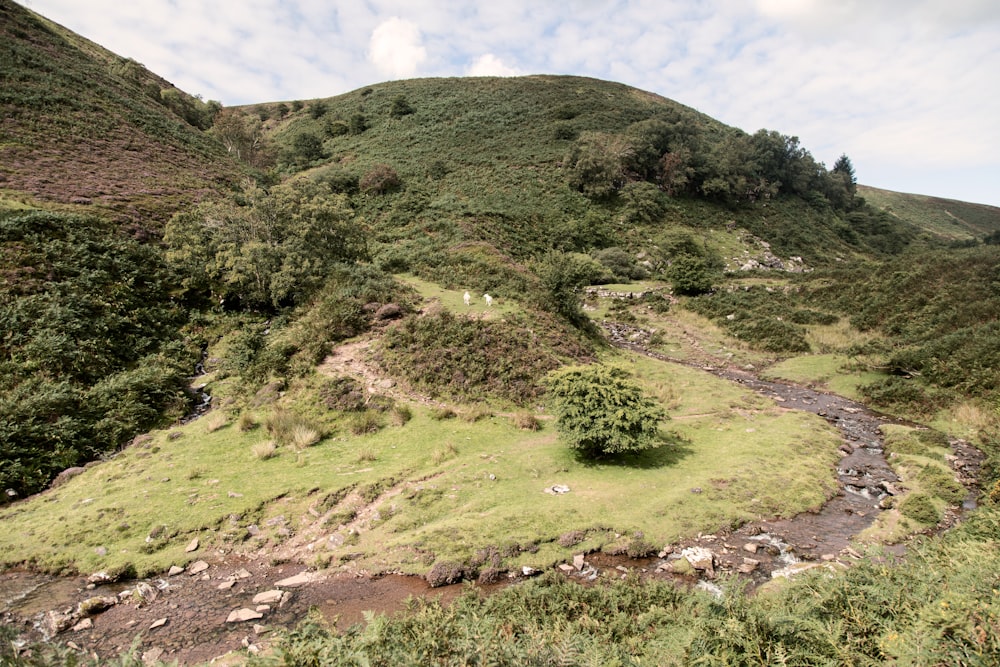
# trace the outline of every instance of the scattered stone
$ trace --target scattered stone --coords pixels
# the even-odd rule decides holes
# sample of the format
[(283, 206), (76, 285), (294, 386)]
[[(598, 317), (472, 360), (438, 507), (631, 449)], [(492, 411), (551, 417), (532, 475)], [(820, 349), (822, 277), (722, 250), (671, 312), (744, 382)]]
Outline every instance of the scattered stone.
[(840, 552), (854, 559), (859, 560), (862, 558), (861, 554), (857, 552), (857, 551), (850, 547), (846, 547)]
[(235, 584), (237, 580), (230, 579), (221, 583), (217, 586), (217, 590), (227, 590), (232, 588)]
[(72, 626), (71, 630), (74, 632), (78, 632), (89, 629), (93, 628), (93, 622), (91, 618), (87, 617)]
[(52, 610), (47, 612), (42, 622), (43, 628), (49, 636), (58, 634), (70, 628), (74, 623), (74, 619), (71, 615)]
[(186, 546), (185, 551), (186, 553), (190, 553), (198, 550), (199, 546), (199, 539), (196, 537)]
[(90, 575), (87, 579), (87, 582), (91, 584), (103, 584), (112, 582), (113, 578), (105, 571), (100, 571)]
[(305, 585), (315, 580), (314, 574), (307, 572), (304, 572), (284, 579), (277, 582), (275, 586), (287, 588), (292, 588)]
[(571, 565), (564, 563), (558, 565), (558, 567), (561, 571), (568, 574), (574, 572), (575, 568)]
[(582, 571), (585, 565), (585, 554), (575, 554), (573, 558), (573, 565), (578, 571)]
[(821, 555), (821, 560), (825, 562), (830, 562), (836, 560), (836, 555), (834, 554), (825, 554)]
[(749, 553), (756, 554), (758, 550), (760, 545), (755, 543), (747, 543), (743, 545), (743, 550)]
[(117, 597), (96, 596), (87, 599), (79, 603), (77, 610), (77, 614), (81, 616), (89, 616), (101, 613), (116, 605), (118, 601)]
[(570, 488), (566, 485), (555, 485), (543, 489), (544, 492), (551, 495), (565, 494), (570, 492)]
[(695, 487), (691, 489), (690, 488), (690, 492), (694, 494), (700, 494), (704, 491), (699, 487)]
[(270, 605), (258, 605), (254, 608), (257, 612), (262, 614), (267, 612), (271, 609)]
[(280, 602), (285, 592), (275, 589), (259, 593), (255, 595), (252, 601), (255, 604), (272, 604)]
[(236, 571), (232, 576), (237, 579), (243, 579), (250, 578), (251, 574), (246, 569), (241, 568), (241, 569)]
[(187, 571), (190, 575), (194, 575), (199, 574), (207, 570), (209, 567), (208, 563), (202, 560), (199, 560), (189, 566)]
[(263, 617), (263, 614), (251, 609), (245, 608), (231, 611), (227, 618), (226, 623), (246, 622), (247, 621), (259, 619)]
[(167, 624), (168, 618), (164, 617), (154, 621), (149, 627), (150, 631), (157, 628), (162, 627)]
[(159, 591), (149, 584), (145, 582), (141, 582), (137, 586), (133, 594), (134, 596), (138, 597), (140, 601), (147, 602), (152, 602), (158, 597)]
[(159, 663), (161, 658), (164, 653), (164, 649), (157, 647), (153, 647), (143, 653), (141, 657), (143, 664), (154, 665)]
[(538, 573), (540, 571), (530, 566), (524, 565), (521, 569), (523, 576), (532, 576)]
[(755, 571), (759, 565), (760, 561), (750, 558), (743, 558), (743, 562), (739, 567), (738, 565), (737, 571), (743, 574), (749, 574)]
[(175, 565), (171, 566), (167, 573), (168, 576), (175, 576), (184, 572), (184, 568)]
[(710, 577), (714, 576), (715, 557), (712, 551), (704, 547), (688, 547), (681, 552), (681, 556), (696, 570), (703, 572)]

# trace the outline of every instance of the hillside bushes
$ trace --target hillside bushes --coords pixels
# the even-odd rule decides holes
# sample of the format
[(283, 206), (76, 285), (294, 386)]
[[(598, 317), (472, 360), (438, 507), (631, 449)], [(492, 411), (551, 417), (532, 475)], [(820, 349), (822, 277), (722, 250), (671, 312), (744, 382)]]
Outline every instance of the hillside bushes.
[(504, 320), (480, 319), (457, 316), (445, 310), (421, 316), (412, 316), (387, 330), (380, 361), (390, 374), (404, 378), (420, 390), (433, 396), (444, 395), (462, 399), (496, 397), (523, 404), (537, 398), (542, 391), (541, 380), (547, 372), (557, 367), (566, 358), (588, 358), (588, 349), (553, 328), (553, 323), (540, 318), (530, 320), (525, 316), (508, 317)]
[(169, 409), (176, 417), (186, 408), (185, 376), (194, 366), (196, 356), (179, 342), (184, 316), (170, 301), (170, 275), (157, 249), (130, 239), (99, 219), (51, 213), (0, 214), (0, 250), (4, 268), (0, 280), (0, 397), (0, 486), (24, 494), (38, 490), (60, 470), (94, 458), (121, 445), (138, 432), (155, 424)]

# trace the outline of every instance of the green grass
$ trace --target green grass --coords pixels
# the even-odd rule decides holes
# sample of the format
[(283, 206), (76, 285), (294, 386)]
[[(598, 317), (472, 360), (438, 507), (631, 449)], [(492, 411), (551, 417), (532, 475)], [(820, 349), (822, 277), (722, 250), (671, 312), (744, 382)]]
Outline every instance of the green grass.
[(808, 354), (787, 359), (768, 367), (766, 371), (766, 377), (787, 380), (801, 384), (815, 386), (838, 394), (854, 400), (862, 400), (858, 390), (858, 386), (871, 382), (881, 376), (877, 373), (857, 369), (854, 359), (838, 354)]
[[(685, 535), (716, 530), (760, 517), (791, 514), (819, 505), (832, 490), (838, 437), (819, 417), (781, 410), (759, 397), (702, 372), (634, 356), (621, 356), (613, 360), (631, 371), (674, 417), (664, 425), (685, 438), (685, 443), (619, 462), (587, 463), (574, 458), (547, 418), (538, 432), (519, 429), (511, 415), (494, 411), (477, 420), (435, 420), (427, 408), (415, 403), (408, 423), (358, 437), (327, 423), (333, 435), (304, 450), (280, 445), (271, 458), (262, 458), (254, 450), (270, 438), (263, 428), (244, 432), (232, 424), (210, 431), (207, 417), (168, 431), (156, 431), (150, 440), (90, 469), (65, 485), (0, 511), (0, 547), (4, 566), (27, 562), (42, 569), (92, 571), (133, 565), (139, 573), (153, 573), (198, 557), (183, 550), (194, 535), (206, 545), (234, 548), (243, 542), (248, 525), (256, 524), (277, 549), (287, 539), (270, 520), (282, 515), (293, 528), (311, 507), (336, 508), (336, 496), (365, 491), (360, 506), (379, 511), (380, 519), (360, 527), (360, 535), (333, 555), (358, 554), (354, 567), (424, 573), (434, 560), (469, 560), (478, 549), (511, 547), (507, 566), (525, 563), (541, 566), (569, 558), (575, 549), (611, 546), (640, 531), (656, 547)], [(586, 531), (587, 541), (572, 548), (558, 547), (558, 536), (572, 530)], [(552, 484), (567, 484), (572, 492), (560, 496), (543, 493)], [(162, 534), (147, 543), (146, 537), (158, 529)]]

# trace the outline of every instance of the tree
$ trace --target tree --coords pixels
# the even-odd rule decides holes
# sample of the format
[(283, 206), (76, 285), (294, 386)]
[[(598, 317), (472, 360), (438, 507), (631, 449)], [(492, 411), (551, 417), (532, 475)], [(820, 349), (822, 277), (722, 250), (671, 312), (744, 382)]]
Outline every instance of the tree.
[(687, 255), (682, 255), (673, 261), (668, 271), (674, 293), (691, 296), (711, 292), (713, 285), (713, 273), (709, 265), (703, 258)]
[(583, 367), (573, 367), (554, 371), (547, 379), (548, 390), (554, 402), (560, 431), (572, 448), (585, 458), (596, 458), (660, 447), (665, 442), (659, 432), (659, 423), (669, 418), (664, 410), (629, 379), (628, 373), (620, 369), (598, 365)]

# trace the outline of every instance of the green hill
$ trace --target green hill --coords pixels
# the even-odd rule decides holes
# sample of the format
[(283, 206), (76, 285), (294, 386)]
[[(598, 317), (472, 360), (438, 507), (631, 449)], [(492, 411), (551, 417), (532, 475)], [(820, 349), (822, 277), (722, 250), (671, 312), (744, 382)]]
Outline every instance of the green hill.
[(901, 193), (860, 185), (857, 192), (872, 206), (933, 235), (948, 239), (967, 240), (987, 236), (1000, 230), (1000, 208), (996, 207), (922, 195)]
[(210, 125), (215, 108), (188, 95), (134, 61), (116, 55), (8, 0), (1, 0), (0, 11), (0, 116), (0, 205), (56, 206), (97, 212), (151, 228), (161, 226), (172, 213), (239, 180), (244, 170), (201, 131)]

